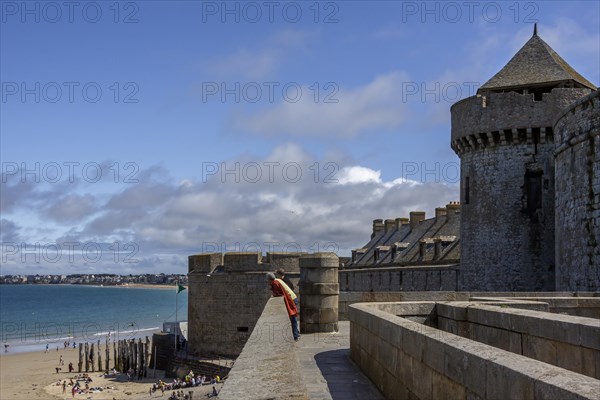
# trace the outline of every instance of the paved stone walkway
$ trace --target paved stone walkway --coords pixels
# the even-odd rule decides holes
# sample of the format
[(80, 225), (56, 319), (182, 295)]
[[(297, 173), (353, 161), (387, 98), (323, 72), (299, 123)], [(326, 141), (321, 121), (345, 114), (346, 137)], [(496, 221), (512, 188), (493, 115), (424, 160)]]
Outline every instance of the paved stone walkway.
[(370, 381), (350, 359), (349, 338), (349, 321), (340, 321), (339, 326), (340, 332), (329, 334), (323, 333), (302, 335), (300, 340), (297, 344), (298, 355), (301, 367), (301, 371), (310, 399), (344, 400), (349, 399), (365, 399), (374, 400), (385, 399)]

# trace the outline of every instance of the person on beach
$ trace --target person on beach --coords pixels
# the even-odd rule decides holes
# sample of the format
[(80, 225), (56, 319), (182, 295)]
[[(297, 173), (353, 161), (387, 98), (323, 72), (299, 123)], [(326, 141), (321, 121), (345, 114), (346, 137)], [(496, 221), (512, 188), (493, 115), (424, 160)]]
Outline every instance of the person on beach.
[(7, 344), (4, 345), (5, 351), (6, 354), (8, 351), (9, 345)]
[(48, 353), (49, 349), (49, 344), (46, 344), (45, 353)]
[(66, 390), (66, 381), (67, 380), (63, 381), (62, 386), (62, 393), (65, 394)]
[(297, 297), (291, 289), (281, 280), (276, 278), (274, 274), (269, 272), (266, 276), (274, 297), (283, 297), (286, 308), (290, 319), (294, 340), (298, 341), (300, 337), (297, 318), (298, 314), (296, 303), (297, 303)]
[(61, 354), (59, 361), (59, 365), (62, 365), (60, 366), (64, 365), (64, 362), (63, 357)]
[(73, 372), (74, 369), (73, 364), (71, 361), (68, 366), (69, 370), (69, 373)]

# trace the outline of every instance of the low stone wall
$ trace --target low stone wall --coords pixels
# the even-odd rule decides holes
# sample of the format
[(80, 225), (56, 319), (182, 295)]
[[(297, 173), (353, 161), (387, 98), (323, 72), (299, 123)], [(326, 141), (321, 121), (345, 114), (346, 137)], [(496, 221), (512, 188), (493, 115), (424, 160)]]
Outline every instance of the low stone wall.
[(340, 292), (339, 299), (339, 320), (349, 320), (348, 310), (350, 305), (357, 303), (378, 302), (420, 301), (468, 301), (470, 297), (470, 292), (403, 292), (392, 291), (388, 292)]
[[(523, 297), (519, 296), (512, 299), (517, 300), (533, 300), (546, 302), (549, 306), (549, 311), (553, 313), (563, 314), (591, 318), (600, 319), (600, 297), (554, 297), (550, 298), (538, 297)], [(596, 293), (594, 294), (599, 295), (600, 293)], [(580, 295), (584, 295), (582, 292)], [(594, 295), (590, 293), (589, 295)]]
[[(495, 305), (473, 304), (468, 302), (438, 303), (436, 307), (437, 325), (439, 329), (518, 354), (564, 368), (581, 374), (600, 379), (600, 322), (596, 319), (542, 312), (549, 307), (546, 303), (520, 303), (514, 302), (499, 302)], [(543, 306), (541, 312), (524, 309), (526, 304)]]
[(419, 399), (535, 399), (597, 399), (600, 381), (571, 371), (443, 331), (405, 318), (418, 316), (425, 317), (435, 313), (435, 302), (412, 302), (414, 303), (354, 304), (349, 307), (350, 327), (351, 357), (386, 397), (392, 399), (414, 398)]
[(268, 301), (247, 342), (231, 370), (224, 386), (219, 395), (219, 399), (224, 400), (229, 399), (233, 400), (244, 399), (250, 400), (267, 399), (284, 399), (291, 398), (299, 400), (309, 399), (306, 389), (301, 378), (301, 372), (298, 357), (292, 336), (290, 323), (282, 297), (275, 297)]
[(348, 320), (348, 306), (355, 303), (370, 302), (426, 301), (462, 301), (481, 300), (489, 298), (497, 301), (501, 298), (508, 298), (516, 300), (524, 300), (541, 301), (548, 304), (548, 311), (555, 313), (562, 313), (579, 316), (595, 318), (600, 318), (600, 293), (596, 292), (462, 292), (444, 291), (424, 292), (376, 291), (372, 292), (368, 291), (342, 291), (339, 296), (339, 321)]

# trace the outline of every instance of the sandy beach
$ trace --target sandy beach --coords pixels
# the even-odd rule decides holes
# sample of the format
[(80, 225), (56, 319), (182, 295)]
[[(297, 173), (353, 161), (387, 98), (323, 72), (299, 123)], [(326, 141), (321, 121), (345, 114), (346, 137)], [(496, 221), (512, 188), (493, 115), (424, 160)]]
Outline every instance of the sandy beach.
[[(67, 386), (65, 394), (62, 393), (62, 381), (68, 382), (79, 374), (75, 373), (68, 373), (68, 365), (71, 361), (76, 368), (78, 360), (78, 350), (61, 348), (56, 352), (56, 348), (46, 353), (42, 351), (16, 354), (4, 353), (0, 356), (0, 396), (2, 400), (21, 399), (25, 400), (36, 399), (72, 399), (71, 387)], [(150, 397), (149, 390), (153, 383), (164, 377), (164, 371), (156, 371), (156, 378), (153, 377), (153, 370), (149, 369), (149, 377), (139, 381), (128, 382), (126, 374), (119, 374), (115, 377), (104, 378), (100, 372), (88, 373), (92, 380), (89, 387), (103, 387), (103, 392), (74, 395), (75, 399), (108, 400), (161, 398), (160, 390), (156, 392)], [(212, 385), (183, 389), (187, 394), (191, 389), (194, 393), (193, 399), (205, 398), (205, 394), (212, 392)], [(166, 400), (172, 391), (168, 391), (161, 397)], [(59, 361), (61, 354), (64, 360), (64, 365), (60, 366)], [(55, 367), (62, 367), (62, 371), (57, 374)], [(222, 385), (218, 384), (216, 389), (220, 391)]]

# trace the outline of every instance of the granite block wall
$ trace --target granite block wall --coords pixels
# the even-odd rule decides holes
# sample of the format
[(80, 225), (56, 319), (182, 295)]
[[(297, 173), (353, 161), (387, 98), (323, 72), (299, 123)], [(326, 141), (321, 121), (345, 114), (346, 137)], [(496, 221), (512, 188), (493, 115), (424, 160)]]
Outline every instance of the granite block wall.
[(556, 260), (557, 264), (556, 283), (557, 290), (598, 290), (600, 286), (600, 91), (597, 91), (575, 104), (558, 119), (554, 127), (557, 139), (556, 160)]

